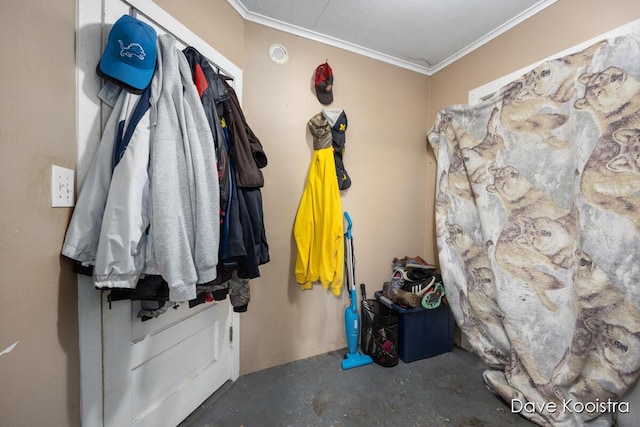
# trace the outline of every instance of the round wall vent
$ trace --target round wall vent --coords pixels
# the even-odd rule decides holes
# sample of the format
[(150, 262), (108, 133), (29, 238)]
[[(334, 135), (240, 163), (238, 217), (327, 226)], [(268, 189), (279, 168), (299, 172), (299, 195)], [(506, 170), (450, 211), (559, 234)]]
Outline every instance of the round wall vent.
[(286, 48), (280, 44), (272, 44), (269, 49), (269, 56), (272, 62), (281, 65), (287, 62), (288, 58), (288, 54)]

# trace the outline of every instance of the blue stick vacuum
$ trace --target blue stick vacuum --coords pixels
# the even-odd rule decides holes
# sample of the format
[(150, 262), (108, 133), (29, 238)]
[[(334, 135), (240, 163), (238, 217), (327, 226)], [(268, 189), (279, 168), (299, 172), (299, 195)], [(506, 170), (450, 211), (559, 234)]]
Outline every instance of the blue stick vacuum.
[(358, 350), (358, 343), (360, 335), (360, 321), (358, 311), (355, 281), (353, 244), (353, 240), (351, 231), (352, 227), (352, 221), (347, 211), (343, 212), (348, 224), (345, 236), (345, 275), (350, 298), (350, 305), (346, 308), (344, 316), (345, 320), (346, 337), (348, 346), (348, 352), (342, 362), (342, 369), (344, 370), (361, 366), (372, 364), (373, 362), (370, 356), (361, 354)]

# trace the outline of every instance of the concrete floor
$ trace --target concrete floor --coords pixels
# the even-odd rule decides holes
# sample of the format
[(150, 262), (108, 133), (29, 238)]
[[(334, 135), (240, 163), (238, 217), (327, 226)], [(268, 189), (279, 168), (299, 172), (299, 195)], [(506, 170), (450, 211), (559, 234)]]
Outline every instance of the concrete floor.
[(396, 367), (386, 368), (374, 364), (343, 371), (340, 363), (346, 350), (333, 352), (242, 376), (234, 383), (228, 383), (206, 401), (182, 423), (179, 427), (286, 426), (321, 426), (325, 427), (376, 426), (472, 426), (476, 427), (529, 426), (535, 425), (517, 414), (512, 414), (510, 408), (485, 387), (482, 377), (484, 365), (477, 357), (456, 346), (452, 352), (408, 363), (400, 362)]

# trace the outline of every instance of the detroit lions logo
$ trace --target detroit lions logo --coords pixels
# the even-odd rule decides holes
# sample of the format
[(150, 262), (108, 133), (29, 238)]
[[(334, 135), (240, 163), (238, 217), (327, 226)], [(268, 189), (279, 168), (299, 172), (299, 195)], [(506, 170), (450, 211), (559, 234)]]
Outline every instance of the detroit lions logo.
[(122, 40), (118, 40), (121, 49), (120, 56), (126, 57), (130, 58), (134, 56), (143, 61), (145, 57), (145, 52), (141, 45), (137, 43), (132, 43), (127, 46), (124, 45)]

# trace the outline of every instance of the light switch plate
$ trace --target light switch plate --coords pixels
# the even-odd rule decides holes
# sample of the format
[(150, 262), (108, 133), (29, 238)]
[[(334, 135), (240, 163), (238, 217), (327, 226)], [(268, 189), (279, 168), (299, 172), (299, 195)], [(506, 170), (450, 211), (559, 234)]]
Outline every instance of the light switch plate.
[(51, 166), (51, 207), (74, 207), (74, 170), (69, 169), (54, 165)]

